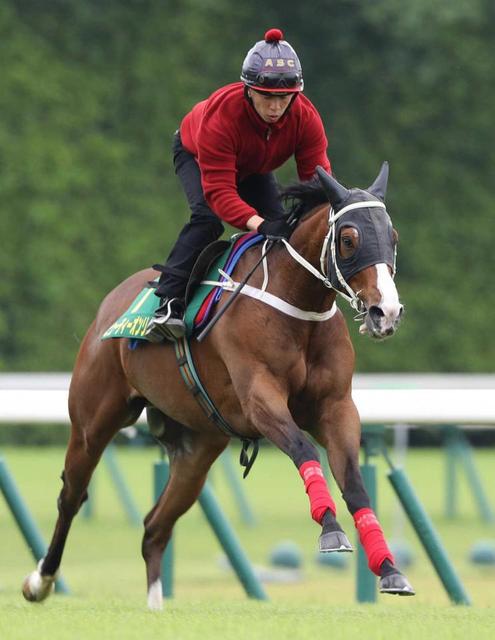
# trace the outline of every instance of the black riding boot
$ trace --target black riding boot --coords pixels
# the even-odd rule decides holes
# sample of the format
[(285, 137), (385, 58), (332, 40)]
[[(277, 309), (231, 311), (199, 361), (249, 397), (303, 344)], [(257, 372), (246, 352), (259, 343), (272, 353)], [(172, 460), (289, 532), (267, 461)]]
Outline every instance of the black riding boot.
[(163, 339), (176, 340), (184, 336), (186, 331), (186, 327), (184, 321), (185, 305), (182, 299), (175, 297), (165, 297), (161, 299), (161, 303), (151, 321), (146, 333), (147, 338), (153, 342), (161, 342)]
[(185, 327), (184, 318), (186, 289), (190, 274), (199, 255), (206, 246), (218, 238), (223, 229), (217, 217), (204, 217), (196, 215), (182, 230), (164, 266), (160, 265), (154, 265), (155, 269), (162, 271), (155, 293), (162, 300), (149, 326), (146, 334), (149, 340), (160, 343), (163, 339), (176, 340), (185, 335)]
[(185, 294), (189, 273), (166, 266), (158, 265), (153, 267), (161, 272), (160, 278), (154, 294), (160, 298), (160, 305), (156, 310), (146, 332), (147, 338), (153, 342), (160, 342), (165, 339), (176, 340), (184, 336), (186, 329), (184, 320), (185, 308)]

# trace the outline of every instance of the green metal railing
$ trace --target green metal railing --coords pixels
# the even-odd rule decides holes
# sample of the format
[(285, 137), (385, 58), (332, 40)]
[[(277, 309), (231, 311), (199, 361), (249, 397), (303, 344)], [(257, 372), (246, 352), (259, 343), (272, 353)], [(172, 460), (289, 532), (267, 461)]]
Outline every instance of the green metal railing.
[[(387, 452), (385, 444), (385, 427), (376, 425), (370, 425), (363, 429), (363, 445), (365, 462), (361, 469), (365, 486), (370, 496), (372, 507), (376, 509), (377, 498), (376, 481), (376, 467), (371, 461), (372, 456), (383, 455), (390, 469), (388, 478), (400, 502), (444, 587), (451, 601), (457, 604), (471, 605), (471, 601), (461, 582), (431, 521), (415, 493), (411, 484), (403, 470), (395, 467)], [(366, 558), (358, 542), (357, 589), (357, 598), (359, 602), (376, 602), (376, 578), (367, 567)]]
[[(207, 520), (231, 564), (247, 595), (255, 599), (266, 600), (268, 597), (247, 556), (242, 548), (234, 530), (223, 512), (208, 481), (203, 488), (198, 499), (199, 504)], [(173, 540), (171, 539), (165, 551), (162, 561), (162, 584), (164, 597), (173, 597)], [(155, 502), (159, 498), (168, 481), (169, 471), (168, 463), (162, 458), (159, 462), (155, 463), (154, 482), (154, 488)]]
[[(404, 471), (394, 465), (387, 452), (385, 444), (385, 426), (369, 425), (363, 428), (363, 440), (364, 461), (361, 468), (364, 483), (370, 497), (372, 508), (378, 513), (377, 474), (373, 458), (383, 455), (389, 467), (388, 479), (404, 511), (412, 525), (451, 601), (457, 604), (471, 604), (470, 599), (460, 580), (430, 519), (425, 511)], [(233, 529), (222, 510), (209, 483), (207, 483), (200, 494), (198, 501), (209, 524), (217, 537), (248, 596), (264, 600), (267, 596), (237, 538)], [(447, 451), (447, 492), (446, 511), (449, 518), (456, 515), (456, 493), (457, 465), (462, 464), (483, 520), (494, 522), (495, 517), (479, 478), (469, 444), (463, 433), (457, 427), (445, 427)], [(4, 459), (0, 457), (0, 488), (24, 538), (36, 560), (43, 558), (47, 547), (8, 470)], [(110, 447), (104, 456), (112, 480), (131, 524), (141, 523), (141, 517), (118, 466), (114, 450)], [(376, 576), (368, 569), (366, 555), (358, 542), (358, 553), (356, 594), (358, 602), (375, 602), (377, 597)], [(221, 457), (221, 463), (239, 507), (241, 516), (246, 525), (254, 525), (255, 519), (231, 461), (230, 454)], [(162, 581), (164, 597), (173, 597), (173, 538), (165, 550), (162, 562)], [(155, 502), (159, 498), (168, 480), (169, 470), (168, 463), (163, 458), (154, 465), (154, 490)], [(56, 591), (68, 594), (69, 589), (63, 578), (56, 580)]]
[[(37, 562), (46, 555), (47, 546), (15, 483), (13, 477), (9, 471), (4, 459), (0, 456), (0, 488), (3, 494), (7, 504), (33, 556)], [(55, 583), (55, 590), (60, 593), (69, 594), (70, 590), (63, 578), (59, 577)]]
[(458, 514), (457, 504), (458, 492), (458, 471), (460, 466), (464, 471), (465, 476), (481, 518), (485, 522), (491, 524), (495, 523), (495, 514), (483, 485), (475, 463), (472, 448), (466, 436), (459, 427), (452, 425), (447, 425), (442, 428), (446, 450), (446, 487), (445, 514), (447, 518), (454, 519)]

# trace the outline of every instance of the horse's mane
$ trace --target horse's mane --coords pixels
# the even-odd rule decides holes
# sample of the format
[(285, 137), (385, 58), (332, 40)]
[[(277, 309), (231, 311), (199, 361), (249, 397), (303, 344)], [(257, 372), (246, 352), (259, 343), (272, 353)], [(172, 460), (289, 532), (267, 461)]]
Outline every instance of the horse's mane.
[(317, 178), (313, 178), (311, 181), (301, 182), (294, 183), (282, 188), (280, 192), (280, 197), (285, 205), (288, 215), (295, 215), (299, 219), (319, 205), (328, 202), (328, 198), (320, 182)]

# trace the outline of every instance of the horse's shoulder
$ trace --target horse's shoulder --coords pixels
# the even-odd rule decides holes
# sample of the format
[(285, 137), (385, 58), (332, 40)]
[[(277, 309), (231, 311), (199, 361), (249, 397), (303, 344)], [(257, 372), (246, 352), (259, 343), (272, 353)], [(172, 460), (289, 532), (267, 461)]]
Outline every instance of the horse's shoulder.
[(346, 322), (342, 313), (339, 309), (336, 314), (330, 320), (315, 327), (308, 351), (308, 359), (310, 376), (317, 380), (330, 379), (340, 387), (350, 381), (354, 369), (355, 359), (355, 352)]

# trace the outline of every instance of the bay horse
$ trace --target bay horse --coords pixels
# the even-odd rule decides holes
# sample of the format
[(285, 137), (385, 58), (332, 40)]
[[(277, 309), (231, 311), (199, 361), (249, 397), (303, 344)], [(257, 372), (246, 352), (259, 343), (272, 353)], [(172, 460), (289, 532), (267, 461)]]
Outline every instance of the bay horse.
[[(359, 468), (361, 422), (350, 392), (355, 356), (345, 319), (334, 303), (340, 292), (362, 316), (360, 331), (378, 340), (395, 333), (403, 311), (394, 281), (397, 235), (384, 205), (389, 165), (384, 163), (374, 183), (366, 190), (348, 189), (319, 167), (319, 182), (300, 184), (286, 190), (302, 214), (289, 242), (277, 242), (267, 257), (265, 268), (256, 270), (249, 284), (267, 291), (276, 307), (240, 294), (202, 343), (191, 339), (191, 349), (201, 380), (223, 419), (242, 440), (265, 437), (288, 456), (298, 469), (309, 499), (312, 518), (322, 527), (319, 543), (320, 552), (353, 550), (336, 517), (336, 508), (320, 466), (318, 450), (303, 431), (308, 432), (326, 450), (330, 468), (355, 523), (371, 569), (380, 579), (380, 592), (415, 595), (406, 577), (398, 570), (365, 490)], [(170, 478), (160, 498), (145, 519), (142, 552), (146, 567), (148, 607), (162, 609), (161, 559), (176, 520), (191, 507), (199, 495), (211, 466), (230, 440), (205, 414), (181, 378), (172, 343), (145, 343), (132, 351), (127, 339), (101, 341), (102, 334), (123, 313), (154, 274), (150, 268), (132, 275), (106, 296), (81, 345), (74, 368), (69, 395), (71, 432), (62, 475), (63, 486), (58, 499), (58, 520), (46, 555), (22, 585), (26, 600), (39, 602), (51, 594), (72, 520), (87, 496), (87, 486), (103, 451), (119, 430), (134, 423), (145, 407), (151, 408), (152, 428), (167, 449), (170, 463)], [(259, 259), (259, 247), (253, 247), (243, 256), (232, 275), (240, 280)], [(224, 293), (219, 303), (219, 309), (231, 297)]]

